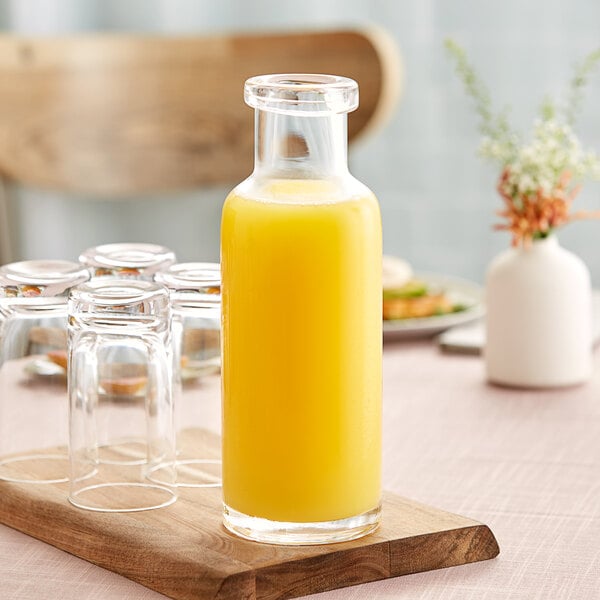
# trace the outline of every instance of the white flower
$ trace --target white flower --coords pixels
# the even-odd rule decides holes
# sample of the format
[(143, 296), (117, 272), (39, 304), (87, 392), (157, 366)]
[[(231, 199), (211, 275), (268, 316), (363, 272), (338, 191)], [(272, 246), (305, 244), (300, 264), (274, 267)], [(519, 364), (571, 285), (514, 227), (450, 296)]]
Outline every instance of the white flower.
[(552, 190), (553, 185), (550, 179), (544, 178), (545, 179), (540, 179), (539, 184), (542, 191), (544, 195), (549, 195)]

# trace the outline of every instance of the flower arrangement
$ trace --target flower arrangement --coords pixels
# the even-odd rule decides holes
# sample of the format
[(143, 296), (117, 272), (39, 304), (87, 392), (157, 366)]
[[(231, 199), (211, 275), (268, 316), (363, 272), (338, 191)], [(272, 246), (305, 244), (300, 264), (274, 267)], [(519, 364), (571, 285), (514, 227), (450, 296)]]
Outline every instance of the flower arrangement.
[(492, 111), (490, 95), (468, 60), (465, 50), (450, 38), (445, 44), (450, 57), (454, 60), (457, 73), (463, 82), (467, 95), (471, 97), (480, 120), (479, 129), (483, 136), (479, 150), (480, 156), (499, 163), (502, 169), (497, 188), (505, 204), (504, 210), (497, 212), (505, 221), (494, 228), (512, 233), (512, 246), (529, 246), (533, 240), (547, 237), (558, 227), (578, 219), (600, 217), (600, 212), (580, 211), (571, 213), (571, 205), (580, 188), (580, 182), (586, 177), (600, 179), (600, 158), (593, 151), (584, 151), (572, 128), (582, 99), (582, 91), (590, 74), (600, 61), (600, 49), (593, 52), (576, 68), (568, 89), (566, 103), (560, 107), (548, 98), (544, 101), (534, 124), (530, 140), (525, 142), (510, 126), (506, 109), (496, 114)]

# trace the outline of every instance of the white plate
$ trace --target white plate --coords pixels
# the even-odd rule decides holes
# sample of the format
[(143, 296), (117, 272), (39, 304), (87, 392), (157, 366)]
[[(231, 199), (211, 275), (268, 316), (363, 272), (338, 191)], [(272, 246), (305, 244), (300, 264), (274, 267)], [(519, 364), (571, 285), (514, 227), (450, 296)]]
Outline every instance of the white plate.
[(452, 303), (466, 305), (466, 309), (459, 312), (436, 316), (395, 320), (383, 320), (383, 327), (384, 339), (397, 339), (432, 336), (454, 326), (463, 324), (473, 321), (482, 317), (484, 313), (483, 300), (483, 290), (478, 284), (460, 278), (431, 273), (416, 273), (415, 278), (423, 281), (430, 287), (443, 290)]

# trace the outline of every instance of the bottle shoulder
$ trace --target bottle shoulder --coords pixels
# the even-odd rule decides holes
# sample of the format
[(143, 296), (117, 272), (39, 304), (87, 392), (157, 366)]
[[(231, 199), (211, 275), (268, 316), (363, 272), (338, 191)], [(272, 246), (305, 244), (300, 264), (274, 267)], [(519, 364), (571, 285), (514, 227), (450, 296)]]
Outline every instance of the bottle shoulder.
[(228, 199), (239, 198), (250, 201), (280, 204), (330, 204), (352, 200), (358, 200), (377, 203), (376, 197), (369, 188), (350, 174), (346, 174), (342, 177), (332, 177), (317, 179), (264, 177), (250, 176), (235, 187), (228, 195)]

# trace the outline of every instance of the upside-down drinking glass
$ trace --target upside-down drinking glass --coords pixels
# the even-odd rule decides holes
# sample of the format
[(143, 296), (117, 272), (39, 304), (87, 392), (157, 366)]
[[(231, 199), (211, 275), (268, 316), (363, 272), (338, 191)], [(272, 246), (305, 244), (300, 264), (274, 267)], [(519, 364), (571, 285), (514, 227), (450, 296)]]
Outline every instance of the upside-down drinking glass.
[(70, 288), (89, 279), (89, 272), (77, 263), (53, 260), (35, 260), (8, 264), (0, 267), (0, 479), (16, 482), (50, 483), (68, 480), (67, 322), (67, 296)]
[[(69, 299), (69, 387), (70, 409), (70, 502), (78, 507), (99, 511), (135, 511), (164, 507), (175, 501), (175, 442), (170, 364), (170, 313), (168, 292), (163, 286), (147, 281), (98, 278), (72, 290)], [(149, 479), (158, 473), (160, 482)]]
[[(185, 487), (216, 487), (221, 485), (221, 465), (220, 454), (214, 454), (209, 444), (202, 444), (202, 436), (207, 434), (198, 430), (205, 427), (210, 396), (220, 395), (220, 336), (221, 288), (220, 267), (219, 263), (179, 263), (156, 275), (155, 280), (169, 289), (172, 309), (172, 333), (175, 415), (177, 435), (177, 485)], [(205, 450), (200, 454), (197, 448), (204, 446)]]

